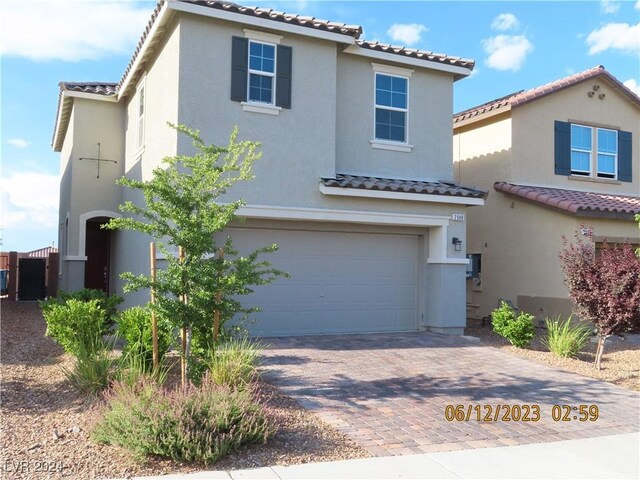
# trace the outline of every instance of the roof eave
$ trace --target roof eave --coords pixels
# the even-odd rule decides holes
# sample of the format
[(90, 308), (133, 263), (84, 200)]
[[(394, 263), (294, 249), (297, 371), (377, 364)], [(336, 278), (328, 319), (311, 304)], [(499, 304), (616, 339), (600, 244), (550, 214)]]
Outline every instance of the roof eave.
[(106, 95), (94, 93), (70, 91), (70, 90), (61, 89), (59, 96), (58, 108), (57, 112), (56, 123), (52, 139), (52, 145), (54, 152), (60, 152), (62, 148), (67, 129), (71, 111), (75, 98), (79, 98), (93, 100), (111, 102), (117, 102), (116, 95)]
[(348, 44), (353, 44), (356, 40), (354, 36), (347, 33), (331, 32), (303, 26), (286, 23), (265, 18), (259, 18), (239, 13), (188, 3), (170, 1), (165, 4), (169, 9), (224, 20), (285, 32), (291, 33)]
[(410, 57), (394, 53), (382, 52), (359, 46), (355, 43), (346, 47), (342, 52), (362, 56), (378, 60), (421, 68), (443, 71), (454, 75), (454, 81), (469, 76), (473, 69), (461, 66), (449, 65), (435, 61)]
[(579, 209), (574, 215), (579, 217), (594, 218), (601, 218), (622, 220), (631, 221), (635, 221), (635, 217), (636, 213), (629, 212), (609, 211), (605, 210), (583, 209)]
[(433, 194), (406, 192), (398, 192), (383, 190), (378, 190), (349, 187), (331, 187), (320, 184), (319, 189), (321, 193), (325, 195), (367, 198), (424, 202), (447, 204), (455, 204), (469, 206), (481, 206), (485, 204), (485, 198), (457, 195)]
[(510, 114), (512, 108), (510, 104), (506, 104), (497, 108), (489, 110), (485, 112), (478, 114), (457, 122), (456, 123), (454, 119), (453, 127), (454, 129), (492, 118), (493, 117), (504, 114)]

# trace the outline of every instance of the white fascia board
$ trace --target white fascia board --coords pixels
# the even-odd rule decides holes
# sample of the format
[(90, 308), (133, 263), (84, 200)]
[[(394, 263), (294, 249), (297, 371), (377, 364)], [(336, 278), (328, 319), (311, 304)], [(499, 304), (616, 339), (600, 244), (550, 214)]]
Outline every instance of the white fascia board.
[(441, 227), (449, 225), (450, 220), (449, 216), (431, 215), (424, 215), (378, 212), (308, 208), (272, 206), (248, 205), (238, 209), (237, 216), (247, 218), (298, 221), (316, 221), (384, 225), (430, 227)]
[(92, 93), (84, 92), (79, 92), (71, 91), (65, 90), (67, 91), (63, 91), (63, 96), (66, 97), (79, 98), (93, 100), (104, 101), (108, 102), (117, 103), (118, 99), (117, 100), (117, 95), (109, 95), (109, 96), (101, 94)]
[(455, 258), (428, 258), (427, 261), (428, 264), (441, 264), (462, 265), (469, 265), (469, 259)]
[[(63, 94), (62, 96), (57, 114), (57, 119), (53, 137), (52, 142), (53, 151), (57, 152), (61, 151), (62, 147), (62, 143), (59, 139), (61, 124), (63, 120), (63, 114), (68, 107), (67, 104), (72, 102), (67, 100)], [(65, 135), (66, 133), (66, 126), (65, 128)], [(68, 122), (68, 119), (65, 120)]]
[(320, 185), (320, 192), (327, 195), (373, 198), (397, 200), (413, 201), (446, 204), (455, 204), (479, 206), (484, 205), (484, 199), (478, 198), (456, 197), (455, 196), (431, 194), (423, 194), (374, 190), (368, 190), (351, 188), (333, 187), (328, 187), (324, 185)]
[(344, 53), (353, 54), (384, 61), (417, 67), (442, 71), (467, 77), (472, 71), (468, 68), (444, 64), (432, 61), (413, 58), (393, 53), (382, 52), (361, 47), (356, 44), (352, 44), (343, 50)]
[(286, 23), (276, 21), (212, 8), (193, 4), (172, 2), (166, 4), (170, 9), (183, 12), (229, 21), (240, 24), (251, 25), (257, 27), (327, 40), (345, 44), (355, 44), (355, 38), (349, 35), (344, 35)]
[(118, 91), (118, 100), (120, 100), (127, 91), (130, 83), (146, 54), (146, 51), (157, 41), (155, 38), (158, 33), (158, 30), (162, 28), (161, 33), (164, 31), (164, 26), (167, 21), (168, 16), (168, 12), (171, 7), (171, 3), (165, 3), (162, 7), (140, 49), (133, 64), (129, 70), (128, 74), (124, 80)]

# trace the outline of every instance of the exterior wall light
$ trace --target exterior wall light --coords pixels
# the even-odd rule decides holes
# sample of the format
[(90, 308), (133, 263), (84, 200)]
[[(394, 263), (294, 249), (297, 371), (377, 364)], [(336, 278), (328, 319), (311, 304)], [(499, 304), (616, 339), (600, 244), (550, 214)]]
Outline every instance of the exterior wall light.
[(457, 237), (453, 237), (452, 239), (452, 243), (454, 246), (454, 250), (458, 252), (462, 251), (462, 240)]

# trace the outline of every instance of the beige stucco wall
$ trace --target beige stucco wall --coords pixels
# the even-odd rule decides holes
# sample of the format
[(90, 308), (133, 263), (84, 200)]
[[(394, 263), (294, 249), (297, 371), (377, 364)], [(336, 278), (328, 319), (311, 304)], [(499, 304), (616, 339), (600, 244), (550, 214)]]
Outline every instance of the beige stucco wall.
[[(163, 41), (156, 48), (157, 53), (150, 62), (127, 98), (122, 100), (126, 103), (126, 173), (136, 178), (150, 179), (153, 170), (165, 156), (175, 155), (177, 151), (177, 134), (166, 122), (178, 123), (179, 76), (180, 64), (180, 26), (174, 21), (169, 24)], [(137, 144), (138, 126), (138, 87), (143, 84), (145, 88), (144, 144), (140, 149)]]
[(451, 133), (449, 126), (452, 110), (453, 79), (451, 74), (428, 69), (414, 68), (409, 78), (408, 111), (408, 144), (413, 145), (412, 152), (389, 151), (373, 148), (369, 142), (374, 139), (374, 102), (375, 74), (372, 63), (403, 67), (390, 63), (350, 54), (340, 53), (337, 58), (337, 114), (335, 122), (336, 132), (336, 170), (341, 173), (384, 177), (432, 180), (452, 180), (451, 162), (452, 154), (450, 144)]
[[(119, 191), (114, 186), (116, 180), (122, 176), (124, 168), (124, 114), (122, 105), (112, 102), (75, 98), (61, 153), (61, 192), (59, 208), (60, 237), (58, 242), (62, 249), (60, 271), (62, 275), (60, 286), (62, 290), (82, 288), (84, 266), (82, 260), (86, 252), (81, 248), (83, 232), (79, 216), (99, 211), (117, 212), (120, 201)], [(94, 160), (80, 160), (80, 158), (98, 158), (98, 143), (100, 143), (100, 158), (114, 160), (118, 163), (100, 162), (100, 171), (98, 179), (98, 164)], [(69, 213), (68, 233), (65, 239), (64, 224)]]
[[(512, 110), (513, 134), (513, 168), (517, 175), (517, 181), (527, 184), (543, 185), (576, 190), (593, 191), (631, 195), (640, 195), (640, 115), (640, 109), (605, 80), (601, 78), (585, 82), (565, 89), (557, 93), (539, 99)], [(554, 120), (599, 126), (632, 132), (632, 142), (633, 182), (588, 182), (578, 178), (554, 174)], [(587, 93), (596, 85), (600, 86), (596, 96), (588, 97)], [(598, 94), (605, 94), (605, 99), (599, 100)]]

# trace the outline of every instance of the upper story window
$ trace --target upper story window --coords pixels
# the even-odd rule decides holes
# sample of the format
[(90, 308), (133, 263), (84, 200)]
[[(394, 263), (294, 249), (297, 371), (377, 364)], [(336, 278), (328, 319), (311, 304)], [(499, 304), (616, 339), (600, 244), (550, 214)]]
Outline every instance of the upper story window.
[(249, 41), (249, 46), (248, 93), (248, 100), (270, 104), (274, 104), (274, 86), (276, 59), (276, 46), (271, 44)]
[(144, 125), (145, 103), (145, 86), (144, 82), (137, 88), (137, 95), (138, 99), (137, 104), (137, 147), (140, 148), (144, 145)]
[(632, 182), (633, 175), (632, 156), (632, 136), (631, 132), (610, 128), (558, 121), (555, 121), (555, 173), (559, 175), (576, 176), (605, 179), (613, 179), (623, 182)]
[(292, 97), (292, 47), (281, 45), (282, 36), (245, 29), (245, 37), (232, 37), (231, 66), (231, 100), (241, 102), (245, 110), (260, 113), (265, 113), (277, 115), (282, 108), (290, 109)]
[(408, 78), (404, 77), (381, 73), (375, 73), (375, 139), (397, 142), (407, 143), (408, 97)]
[(615, 130), (587, 126), (575, 124), (571, 124), (571, 173), (575, 175), (592, 176), (603, 178), (616, 178), (618, 158), (618, 132)]

